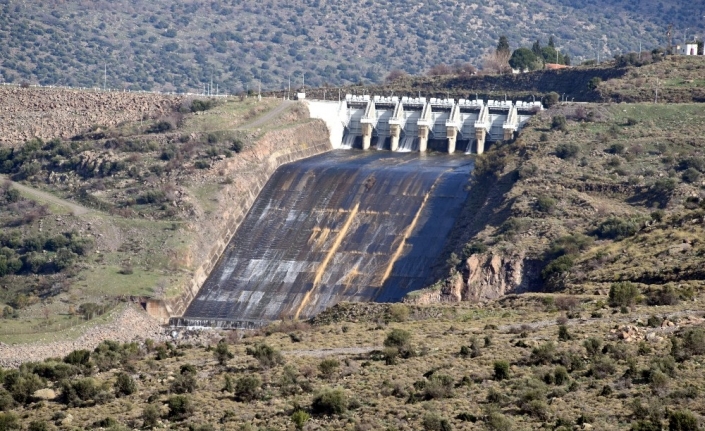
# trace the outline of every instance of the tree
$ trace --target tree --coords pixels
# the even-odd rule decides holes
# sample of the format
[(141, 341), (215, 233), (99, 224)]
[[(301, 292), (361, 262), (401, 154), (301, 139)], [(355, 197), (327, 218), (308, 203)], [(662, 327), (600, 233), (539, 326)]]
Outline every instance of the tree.
[(483, 70), (491, 73), (502, 74), (511, 72), (511, 68), (508, 61), (512, 54), (508, 51), (496, 51), (486, 55), (483, 59)]
[(528, 69), (529, 70), (535, 70), (537, 67), (537, 58), (535, 54), (530, 50), (526, 48), (519, 48), (512, 53), (511, 57), (508, 61), (510, 66), (514, 69), (517, 69), (521, 71)]
[(498, 44), (496, 48), (496, 52), (499, 53), (507, 53), (507, 55), (510, 51), (508, 40), (506, 36), (502, 35), (499, 39)]
[(555, 42), (553, 36), (550, 36), (548, 44), (549, 47), (555, 48)]
[(537, 57), (541, 57), (542, 49), (541, 45), (539, 40), (537, 40), (532, 46), (531, 50)]
[(640, 292), (637, 286), (630, 282), (619, 282), (611, 285), (609, 293), (609, 303), (611, 307), (624, 306), (631, 306), (635, 304), (639, 298)]

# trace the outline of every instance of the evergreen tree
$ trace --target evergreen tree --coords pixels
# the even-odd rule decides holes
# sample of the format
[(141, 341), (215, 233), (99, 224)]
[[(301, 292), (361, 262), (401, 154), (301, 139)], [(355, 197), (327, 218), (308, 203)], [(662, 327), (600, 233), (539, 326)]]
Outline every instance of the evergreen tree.
[(496, 50), (497, 53), (509, 53), (510, 51), (508, 40), (506, 36), (501, 36), (498, 43)]
[(542, 48), (539, 40), (537, 40), (532, 46), (532, 52), (537, 56), (542, 56)]
[(549, 47), (555, 48), (555, 44), (553, 36), (550, 36), (548, 44)]

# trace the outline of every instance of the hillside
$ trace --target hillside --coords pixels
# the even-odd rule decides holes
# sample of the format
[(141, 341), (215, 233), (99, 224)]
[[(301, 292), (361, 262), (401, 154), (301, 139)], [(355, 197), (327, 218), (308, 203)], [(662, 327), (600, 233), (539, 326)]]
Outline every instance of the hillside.
[(214, 82), (213, 91), (232, 93), (257, 87), (260, 80), (264, 89), (286, 89), (290, 75), (294, 86), (300, 85), (304, 73), (309, 85), (379, 82), (394, 68), (413, 74), (422, 73), (439, 63), (469, 62), (480, 66), (482, 55), (495, 46), (500, 35), (507, 35), (512, 48), (529, 45), (538, 38), (545, 45), (552, 34), (559, 49), (575, 59), (609, 58), (616, 54), (637, 50), (640, 42), (645, 49), (666, 45), (665, 25), (676, 23), (675, 41), (686, 37), (684, 28), (696, 29), (701, 23), (702, 5), (674, 2), (610, 0), (577, 1), (533, 0), (519, 3), (502, 0), (483, 2), (460, 0), (411, 5), (395, 1), (368, 2), (305, 0), (272, 0), (256, 4), (239, 1), (207, 2), (199, 0), (176, 4), (162, 0), (77, 1), (53, 2), (4, 0), (0, 2), (1, 75), (2, 81), (74, 86), (187, 91), (202, 91), (206, 83)]

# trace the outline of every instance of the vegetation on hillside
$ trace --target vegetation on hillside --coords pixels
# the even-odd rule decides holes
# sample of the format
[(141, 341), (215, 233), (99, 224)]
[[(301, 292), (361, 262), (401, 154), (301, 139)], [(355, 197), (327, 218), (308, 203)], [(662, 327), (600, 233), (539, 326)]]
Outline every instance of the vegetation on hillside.
[(77, 350), (62, 358), (23, 364), (18, 370), (0, 370), (0, 422), (5, 430), (66, 428), (232, 430), (317, 429), (381, 430), (527, 430), (531, 429), (670, 430), (698, 431), (704, 412), (701, 401), (704, 380), (700, 366), (705, 354), (705, 332), (702, 315), (683, 306), (650, 307), (639, 304), (623, 315), (615, 305), (591, 296), (542, 295), (538, 296), (514, 296), (480, 307), (467, 304), (420, 307), (378, 304), (341, 304), (317, 317), (317, 323), (284, 322), (253, 332), (226, 332), (221, 340), (199, 337), (200, 342), (121, 344), (105, 341), (93, 351)]
[(51, 3), (32, 1), (1, 0), (0, 5), (0, 57), (0, 81), (109, 88), (200, 92), (213, 81), (213, 91), (232, 93), (256, 88), (260, 82), (265, 89), (286, 89), (290, 80), (298, 88), (305, 74), (306, 85), (318, 86), (381, 81), (394, 68), (418, 75), (441, 63), (469, 62), (480, 66), (482, 56), (494, 47), (499, 35), (506, 35), (514, 48), (555, 36), (561, 50), (576, 59), (606, 58), (636, 49), (640, 42), (646, 47), (665, 46), (665, 25), (675, 22), (678, 36), (684, 28), (698, 28), (701, 19), (689, 3), (673, 2), (611, 0), (577, 1), (533, 0), (520, 3), (501, 1), (491, 7), (475, 2), (453, 1), (412, 4), (391, 1), (365, 2), (323, 2), (316, 0), (268, 1), (256, 4), (238, 1), (208, 2), (199, 0), (181, 4), (163, 1), (119, 1)]
[(705, 288), (705, 272), (702, 265), (705, 249), (705, 152), (699, 139), (705, 130), (698, 120), (702, 107), (696, 104), (668, 105), (664, 104), (604, 105), (559, 104), (533, 118), (514, 142), (497, 144), (478, 159), (474, 173), (478, 185), (484, 189), (493, 181), (504, 186), (499, 206), (491, 209), (491, 215), (479, 214), (480, 220), (459, 220), (472, 228), (462, 230), (466, 243), (458, 244), (451, 272), (471, 276), (464, 260), (474, 254), (493, 254), (526, 262), (525, 277), (540, 276), (535, 288), (575, 293), (606, 294), (616, 281), (638, 293), (631, 300), (619, 305), (631, 306), (635, 303), (668, 304), (691, 299)]

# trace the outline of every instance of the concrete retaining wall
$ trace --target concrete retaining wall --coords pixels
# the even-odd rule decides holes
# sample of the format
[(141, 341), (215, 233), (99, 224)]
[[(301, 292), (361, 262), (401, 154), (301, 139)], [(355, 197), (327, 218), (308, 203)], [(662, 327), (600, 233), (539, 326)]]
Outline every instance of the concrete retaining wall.
[(309, 122), (283, 130), (268, 132), (261, 138), (253, 148), (246, 150), (231, 161), (227, 159), (212, 170), (225, 170), (233, 180), (233, 185), (224, 188), (218, 197), (219, 207), (208, 219), (197, 222), (201, 225), (192, 228), (198, 235), (189, 252), (188, 260), (196, 264), (190, 279), (181, 287), (178, 295), (164, 299), (149, 299), (146, 304), (147, 312), (164, 323), (168, 322), (169, 318), (181, 316), (201, 287), (216, 264), (263, 187), (274, 172), (281, 165), (331, 150), (328, 129), (322, 121), (313, 120)]

